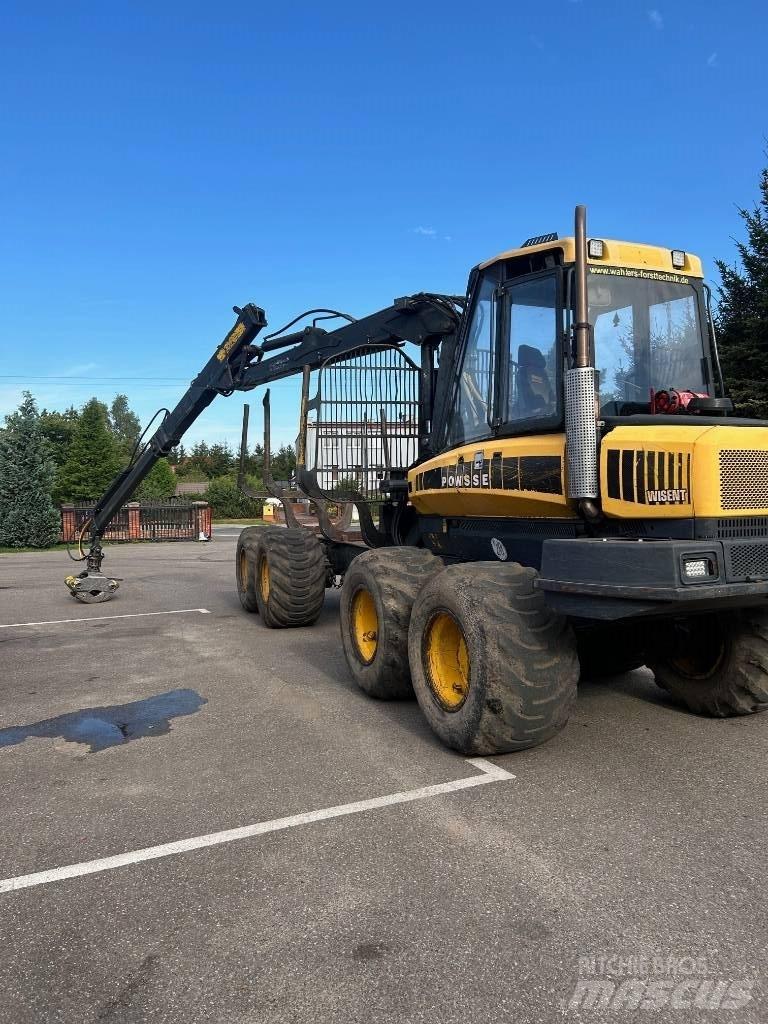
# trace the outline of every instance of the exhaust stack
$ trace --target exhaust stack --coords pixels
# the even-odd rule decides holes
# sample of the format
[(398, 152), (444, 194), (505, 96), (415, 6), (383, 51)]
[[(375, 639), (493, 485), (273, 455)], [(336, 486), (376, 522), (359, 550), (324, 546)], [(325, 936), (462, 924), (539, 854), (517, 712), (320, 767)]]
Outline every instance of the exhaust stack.
[(595, 502), (598, 496), (598, 444), (596, 408), (597, 372), (591, 361), (591, 328), (588, 317), (587, 270), (586, 207), (577, 205), (575, 213), (575, 319), (574, 327), (575, 353), (575, 365), (565, 372), (565, 416), (566, 452), (569, 496), (580, 501), (582, 510), (589, 519), (600, 514)]

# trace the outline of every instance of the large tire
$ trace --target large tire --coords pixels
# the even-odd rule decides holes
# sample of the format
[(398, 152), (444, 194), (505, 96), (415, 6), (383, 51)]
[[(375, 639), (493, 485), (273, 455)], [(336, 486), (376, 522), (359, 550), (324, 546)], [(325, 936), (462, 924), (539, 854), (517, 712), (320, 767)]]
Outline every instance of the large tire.
[(262, 527), (249, 527), (242, 530), (238, 538), (235, 561), (237, 592), (242, 607), (249, 613), (258, 613), (255, 579), (255, 566), (258, 554), (259, 538), (266, 528)]
[(409, 644), (411, 672), (416, 696), (429, 725), (445, 744), (467, 755), (487, 755), (519, 750), (544, 742), (560, 731), (567, 722), (576, 694), (579, 671), (575, 640), (567, 621), (547, 608), (542, 594), (534, 589), (535, 570), (515, 564), (478, 562), (451, 566), (431, 579), (419, 595), (411, 617)]
[(408, 699), (413, 697), (408, 656), (408, 632), (412, 607), (421, 588), (437, 572), (443, 568), (443, 562), (428, 550), (411, 547), (388, 547), (368, 551), (354, 559), (346, 574), (341, 594), (340, 609), (341, 638), (348, 666), (359, 687), (371, 697), (384, 700)]
[(645, 664), (644, 633), (638, 624), (616, 623), (576, 630), (576, 636), (581, 678), (586, 680), (621, 675), (634, 670)]
[(768, 710), (768, 612), (755, 609), (745, 609), (740, 611), (715, 613), (690, 618), (673, 624), (668, 633), (663, 655), (650, 658), (649, 664), (658, 684), (694, 712), (716, 717), (742, 715)]
[(261, 537), (255, 563), (255, 590), (259, 612), (265, 625), (271, 628), (290, 628), (312, 625), (319, 616), (323, 604), (328, 572), (324, 549), (318, 538), (306, 528), (275, 528), (264, 531)]

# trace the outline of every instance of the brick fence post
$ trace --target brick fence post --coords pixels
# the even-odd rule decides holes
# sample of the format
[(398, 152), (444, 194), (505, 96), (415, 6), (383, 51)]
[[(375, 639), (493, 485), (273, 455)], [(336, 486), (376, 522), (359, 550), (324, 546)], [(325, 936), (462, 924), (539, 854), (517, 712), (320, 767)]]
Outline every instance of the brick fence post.
[(197, 501), (192, 503), (195, 510), (195, 539), (199, 540), (201, 539), (210, 540), (212, 533), (212, 515), (210, 506), (207, 502)]
[(61, 526), (61, 540), (64, 542), (73, 543), (76, 539), (76, 519), (74, 505), (68, 504), (60, 506)]
[(128, 540), (141, 540), (140, 502), (131, 502), (127, 504), (128, 516)]

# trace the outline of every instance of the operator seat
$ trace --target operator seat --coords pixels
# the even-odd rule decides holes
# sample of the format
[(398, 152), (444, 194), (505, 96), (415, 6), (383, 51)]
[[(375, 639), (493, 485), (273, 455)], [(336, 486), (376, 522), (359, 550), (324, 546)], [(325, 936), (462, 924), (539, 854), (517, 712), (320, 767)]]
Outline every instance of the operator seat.
[(553, 406), (553, 394), (551, 384), (547, 375), (545, 358), (540, 350), (529, 345), (521, 344), (518, 351), (518, 386), (521, 403), (525, 414), (532, 414), (551, 410)]

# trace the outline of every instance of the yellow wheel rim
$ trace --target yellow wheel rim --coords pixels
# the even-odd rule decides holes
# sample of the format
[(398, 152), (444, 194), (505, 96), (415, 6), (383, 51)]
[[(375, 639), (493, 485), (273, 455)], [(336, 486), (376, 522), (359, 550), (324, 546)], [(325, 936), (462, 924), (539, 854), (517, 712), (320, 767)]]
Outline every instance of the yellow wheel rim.
[(259, 565), (259, 588), (262, 599), (265, 603), (268, 601), (270, 590), (270, 574), (269, 565), (266, 557), (262, 556)]
[(468, 651), (465, 636), (459, 624), (453, 616), (446, 612), (439, 612), (429, 622), (424, 637), (424, 659), (428, 683), (438, 704), (448, 711), (457, 711), (464, 703), (468, 695), (470, 686), (470, 672)]
[(238, 569), (239, 571), (239, 582), (241, 590), (246, 590), (248, 586), (248, 561), (244, 548), (239, 555)]
[(375, 657), (378, 645), (378, 618), (373, 597), (369, 591), (361, 588), (353, 595), (351, 607), (351, 622), (352, 636), (358, 657), (365, 664), (370, 664)]

